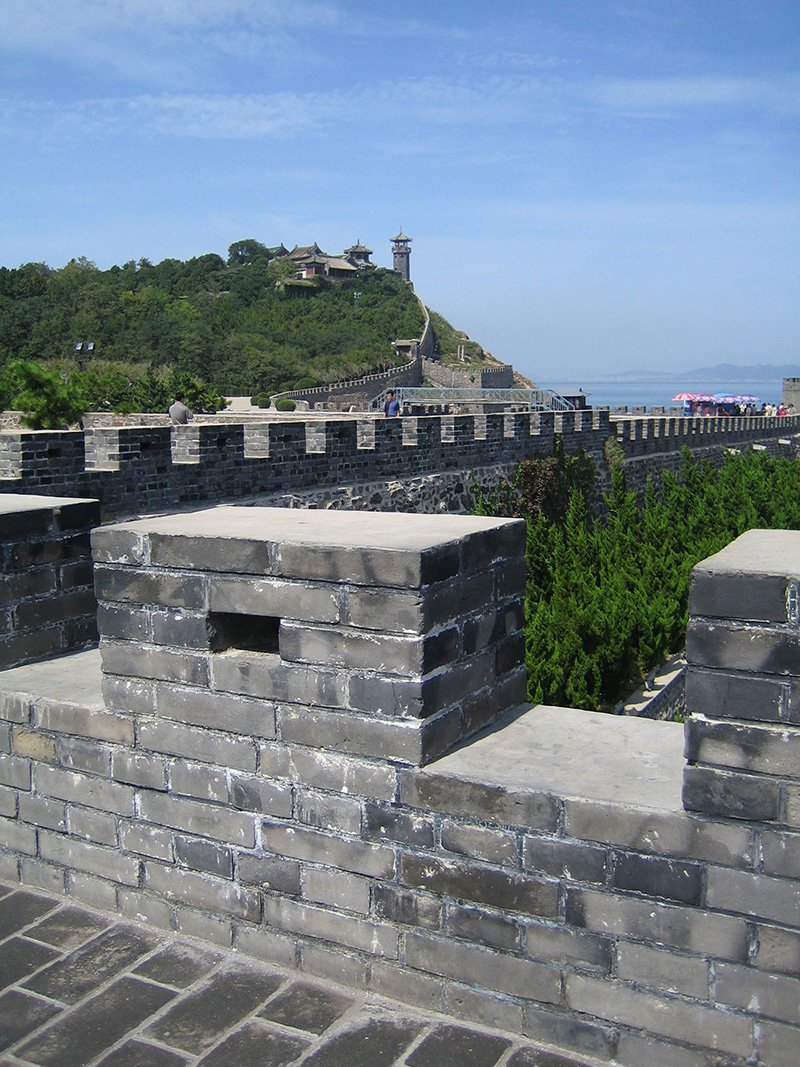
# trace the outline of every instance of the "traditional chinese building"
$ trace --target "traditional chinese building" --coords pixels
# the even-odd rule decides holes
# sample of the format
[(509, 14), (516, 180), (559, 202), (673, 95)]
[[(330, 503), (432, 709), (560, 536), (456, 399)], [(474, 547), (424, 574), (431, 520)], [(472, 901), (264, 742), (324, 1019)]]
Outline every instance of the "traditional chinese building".
[(412, 239), (404, 234), (401, 227), (400, 232), (392, 240), (393, 264), (393, 268), (401, 277), (405, 282), (410, 282), (410, 244)]

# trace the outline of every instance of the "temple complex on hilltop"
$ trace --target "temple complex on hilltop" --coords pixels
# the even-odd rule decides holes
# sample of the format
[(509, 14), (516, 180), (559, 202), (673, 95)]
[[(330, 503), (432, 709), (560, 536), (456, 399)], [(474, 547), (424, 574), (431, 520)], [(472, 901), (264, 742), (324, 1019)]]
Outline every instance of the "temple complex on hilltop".
[[(282, 244), (267, 248), (271, 259), (286, 258), (296, 264), (298, 278), (304, 280), (316, 277), (324, 277), (334, 280), (342, 280), (355, 275), (358, 271), (376, 266), (369, 260), (374, 251), (366, 247), (358, 240), (354, 245), (346, 249), (339, 255), (331, 255), (323, 251), (316, 242), (307, 246), (296, 246), (291, 251)], [(392, 239), (393, 268), (405, 282), (410, 283), (410, 238), (403, 234), (401, 229), (400, 233)]]

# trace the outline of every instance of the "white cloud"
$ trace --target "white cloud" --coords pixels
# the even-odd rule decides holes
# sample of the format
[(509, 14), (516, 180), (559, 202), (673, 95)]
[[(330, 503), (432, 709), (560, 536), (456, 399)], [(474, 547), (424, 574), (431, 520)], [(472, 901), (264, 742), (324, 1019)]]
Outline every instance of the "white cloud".
[(8, 96), (0, 101), (0, 119), (8, 132), (15, 124), (21, 136), (89, 135), (126, 131), (145, 136), (149, 134), (204, 138), (260, 139), (266, 137), (294, 137), (338, 123), (385, 133), (397, 126), (415, 131), (415, 138), (429, 139), (424, 127), (491, 127), (523, 122), (542, 122), (549, 111), (549, 89), (536, 79), (498, 77), (475, 84), (468, 80), (450, 81), (432, 76), (401, 83), (390, 81), (326, 91), (263, 93), (148, 93), (126, 97), (92, 98), (64, 104), (56, 101), (36, 102)]
[(793, 76), (778, 76), (767, 78), (706, 75), (702, 76), (641, 79), (602, 79), (587, 86), (587, 98), (620, 113), (640, 115), (681, 112), (688, 109), (713, 108), (744, 108), (792, 115), (800, 112), (800, 78)]
[(168, 85), (208, 76), (210, 66), (225, 57), (251, 60), (267, 56), (273, 63), (298, 47), (297, 37), (308, 30), (333, 32), (341, 22), (337, 7), (326, 0), (209, 0), (15, 0), (4, 0), (3, 21), (0, 51), (19, 57), (47, 58), (76, 67), (117, 73), (133, 80)]
[(127, 114), (136, 127), (144, 126), (159, 134), (206, 138), (251, 139), (265, 137), (285, 137), (309, 132), (341, 114), (341, 101), (333, 94), (312, 94), (280, 93), (267, 96), (210, 96), (195, 95), (173, 96), (143, 96), (135, 98), (126, 108)]
[(301, 94), (288, 92), (265, 95), (144, 94), (127, 99), (91, 99), (64, 106), (49, 102), (43, 104), (0, 98), (0, 127), (8, 137), (13, 128), (19, 137), (33, 136), (49, 142), (113, 135), (117, 133), (191, 138), (244, 140), (305, 135), (340, 115), (345, 105), (336, 94)]
[(4, 0), (4, 20), (2, 47), (8, 50), (49, 50), (98, 38), (109, 32), (121, 35), (130, 34), (140, 37), (176, 32), (204, 32), (246, 29), (261, 32), (279, 27), (296, 28), (331, 29), (340, 22), (337, 6), (324, 0), (292, 0), (291, 4), (278, 0), (130, 0), (38, 0)]
[[(469, 132), (463, 150), (479, 157), (497, 147), (481, 141), (483, 132), (512, 127), (520, 132), (546, 128), (565, 130), (615, 116), (622, 120), (633, 115), (668, 118), (688, 110), (731, 109), (740, 116), (746, 108), (770, 116), (800, 112), (800, 79), (696, 78), (692, 79), (606, 80), (578, 84), (554, 75), (508, 73), (484, 78), (432, 75), (399, 81), (361, 82), (340, 87), (266, 93), (158, 92), (66, 102), (26, 100), (9, 96), (0, 101), (0, 120), (9, 132), (15, 125), (22, 136), (90, 135), (124, 131), (140, 136), (169, 134), (176, 137), (237, 139), (290, 138), (334, 127), (358, 129), (363, 138), (378, 132), (380, 141), (423, 154), (430, 148), (436, 156), (448, 143), (439, 139), (444, 131)], [(505, 145), (505, 157), (514, 156), (514, 144)]]

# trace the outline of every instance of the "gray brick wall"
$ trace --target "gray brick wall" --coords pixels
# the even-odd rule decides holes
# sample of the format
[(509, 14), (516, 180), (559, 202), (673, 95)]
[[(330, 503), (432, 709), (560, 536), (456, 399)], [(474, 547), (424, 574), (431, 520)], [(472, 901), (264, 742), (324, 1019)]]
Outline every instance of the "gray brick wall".
[(97, 640), (96, 611), (89, 536), (91, 528), (101, 520), (98, 501), (42, 496), (23, 498), (0, 495), (0, 519), (3, 529), (0, 538), (0, 668), (11, 667), (85, 646)]
[[(130, 686), (145, 694), (156, 718), (139, 726), (139, 739), (150, 750), (254, 772), (258, 751), (253, 736), (274, 737), (362, 756), (391, 755), (400, 762), (424, 763), (524, 699), (525, 675), (522, 639), (524, 574), (511, 565), (522, 556), (526, 526), (519, 520), (408, 518), (400, 529), (391, 515), (363, 516), (364, 542), (353, 544), (350, 515), (260, 508), (219, 508), (185, 517), (143, 520), (95, 530), (93, 536), (106, 704), (114, 711), (130, 711)], [(248, 737), (232, 744), (215, 725), (245, 727)]]
[[(342, 486), (363, 486), (370, 510), (420, 510), (418, 480), (439, 476), (443, 479), (434, 503), (449, 510), (464, 510), (468, 493), (452, 485), (453, 471), (470, 483), (473, 471), (501, 467), (508, 469), (539, 452), (552, 452), (555, 435), (561, 436), (569, 453), (580, 445), (593, 456), (604, 478), (604, 444), (614, 436), (623, 450), (630, 485), (643, 488), (648, 473), (679, 467), (683, 446), (720, 465), (728, 448), (763, 447), (775, 452), (795, 454), (794, 436), (800, 425), (800, 415), (782, 418), (742, 417), (731, 418), (613, 417), (605, 410), (426, 417), (389, 420), (366, 417), (296, 420), (273, 419), (232, 421), (231, 415), (211, 422), (203, 417), (186, 426), (90, 426), (85, 432), (8, 430), (0, 435), (0, 492), (32, 494), (55, 493), (65, 496), (98, 498), (105, 519), (149, 513), (206, 501), (237, 500), (265, 494), (291, 498), (298, 494), (329, 495), (334, 502)], [(599, 506), (606, 483), (601, 479), (595, 499)]]
[[(800, 834), (793, 823), (792, 676), (782, 671), (745, 696), (734, 693), (736, 681), (759, 682), (757, 675), (709, 664), (706, 652), (697, 673), (724, 680), (714, 709), (750, 710), (736, 725), (760, 730), (778, 721), (788, 739), (785, 751), (724, 734), (703, 773), (743, 776), (778, 785), (778, 816), (684, 810), (680, 804), (680, 749), (668, 802), (653, 794), (646, 761), (636, 802), (600, 798), (573, 779), (570, 789), (537, 784), (538, 770), (510, 781), (504, 765), (520, 759), (515, 724), (535, 731), (542, 709), (512, 708), (503, 723), (470, 745), (422, 768), (400, 755), (351, 744), (353, 732), (318, 733), (328, 720), (345, 717), (335, 705), (307, 709), (315, 728), (298, 729), (289, 698), (222, 694), (215, 719), (215, 691), (159, 678), (112, 675), (110, 708), (90, 711), (76, 703), (0, 689), (0, 834), (0, 870), (9, 877), (222, 944), (464, 1018), (516, 1029), (584, 1055), (637, 1067), (709, 1067), (711, 1063), (795, 1067), (800, 1040), (797, 993), (800, 944)], [(457, 537), (459, 570), (449, 570), (440, 551), (399, 568), (421, 584), (392, 592), (395, 634), (462, 624), (445, 605), (463, 603), (467, 618), (494, 585), (466, 577), (490, 571), (501, 547), (496, 535), (491, 553), (474, 552), (469, 540)], [(798, 571), (800, 545), (782, 545), (782, 566), (765, 575), (770, 592), (759, 594), (746, 562), (770, 557), (769, 534), (761, 534), (725, 566), (713, 561), (697, 572), (693, 612), (751, 602), (775, 614), (793, 598), (774, 596), (774, 577), (782, 570), (790, 585)], [(347, 593), (358, 590), (358, 622), (372, 619), (365, 551), (384, 561), (387, 539), (368, 532), (375, 517), (350, 515), (350, 530), (361, 559), (346, 565), (342, 546), (325, 545), (325, 565), (306, 561), (300, 581), (329, 583), (338, 609), (324, 625), (351, 626)], [(184, 516), (168, 528), (133, 524), (103, 531), (95, 545), (106, 566), (151, 572), (157, 555), (173, 577), (187, 569), (183, 538), (196, 536)], [(586, 764), (603, 759), (606, 778), (621, 773), (624, 740), (591, 754), (594, 714), (558, 709), (566, 733), (584, 738)], [(648, 761), (678, 725), (630, 719)], [(254, 558), (250, 531), (237, 526), (230, 546), (217, 540), (219, 566)], [(466, 597), (425, 598), (425, 575), (433, 586), (456, 581), (471, 589)], [(264, 557), (278, 569), (283, 541), (263, 527)], [(164, 582), (108, 584), (115, 596), (135, 588), (160, 598)], [(737, 598), (732, 588), (714, 591), (716, 573), (723, 584), (742, 582), (752, 593)], [(155, 614), (165, 605), (112, 601)], [(145, 645), (133, 611), (131, 646)], [(412, 551), (412, 529), (404, 526), (403, 556)], [(421, 719), (396, 714), (392, 718), (418, 729)], [(623, 731), (627, 724), (609, 716), (606, 731)], [(752, 695), (766, 692), (762, 722)], [(789, 632), (795, 624), (784, 616), (771, 622)], [(270, 728), (254, 733), (260, 709)], [(444, 677), (456, 672), (449, 662), (434, 669)], [(122, 643), (118, 618), (109, 645)], [(239, 717), (229, 714), (239, 699), (246, 708)], [(222, 573), (230, 596), (233, 572)]]
[(690, 598), (690, 620), (687, 635), (687, 690), (686, 753), (689, 763), (684, 774), (684, 799), (687, 807), (708, 814), (755, 820), (800, 830), (800, 733), (798, 699), (800, 686), (800, 533), (789, 531), (749, 531), (729, 547), (699, 565), (693, 574)]

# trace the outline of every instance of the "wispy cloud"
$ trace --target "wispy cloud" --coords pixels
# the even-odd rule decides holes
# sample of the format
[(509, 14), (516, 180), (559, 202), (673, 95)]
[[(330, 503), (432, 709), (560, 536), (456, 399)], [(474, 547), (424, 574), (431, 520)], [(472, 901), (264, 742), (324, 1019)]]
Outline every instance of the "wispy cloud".
[(79, 45), (81, 41), (96, 39), (111, 33), (121, 36), (132, 34), (137, 38), (174, 33), (211, 33), (227, 30), (267, 31), (276, 27), (295, 28), (332, 29), (342, 21), (338, 5), (327, 0), (292, 0), (291, 4), (278, 0), (170, 0), (69, 0), (4, 0), (4, 24), (2, 47), (8, 50), (62, 50), (66, 44)]
[(299, 50), (298, 37), (308, 30), (334, 32), (342, 20), (338, 6), (328, 0), (224, 0), (103, 0), (4, 0), (0, 51), (16, 57), (49, 57), (64, 64), (110, 72), (135, 80), (165, 85), (190, 81), (194, 73), (208, 76), (209, 66), (228, 56), (240, 62), (267, 57), (276, 62), (289, 51)]
[(51, 142), (124, 134), (144, 137), (161, 136), (212, 139), (246, 140), (306, 135), (341, 115), (345, 103), (334, 94), (277, 93), (268, 95), (147, 94), (125, 99), (90, 99), (64, 106), (51, 102), (42, 103), (16, 100), (11, 98), (0, 99), (0, 128), (5, 134)]
[(650, 115), (683, 112), (689, 109), (715, 109), (732, 108), (765, 111), (779, 114), (790, 115), (800, 113), (800, 77), (792, 75), (759, 78), (711, 75), (702, 76), (641, 79), (602, 79), (588, 85), (586, 91), (587, 98), (616, 112), (634, 115)]
[(144, 127), (157, 134), (202, 138), (255, 139), (267, 137), (282, 138), (306, 134), (341, 116), (344, 106), (342, 99), (335, 94), (313, 94), (280, 93), (267, 96), (252, 95), (218, 96), (187, 95), (140, 96), (125, 104), (125, 120), (137, 128)]
[(688, 111), (752, 111), (780, 117), (800, 113), (800, 78), (717, 78), (572, 81), (560, 75), (539, 72), (496, 75), (478, 80), (462, 76), (428, 76), (399, 81), (352, 84), (342, 88), (264, 93), (150, 93), (66, 102), (36, 101), (8, 96), (0, 101), (0, 122), (8, 133), (15, 129), (20, 136), (51, 138), (125, 132), (133, 135), (248, 140), (295, 137), (332, 128), (360, 128), (385, 135), (390, 131), (405, 131), (416, 141), (430, 139), (432, 130), (470, 131), (476, 137), (481, 129), (571, 127), (583, 123), (636, 116), (670, 118)]

